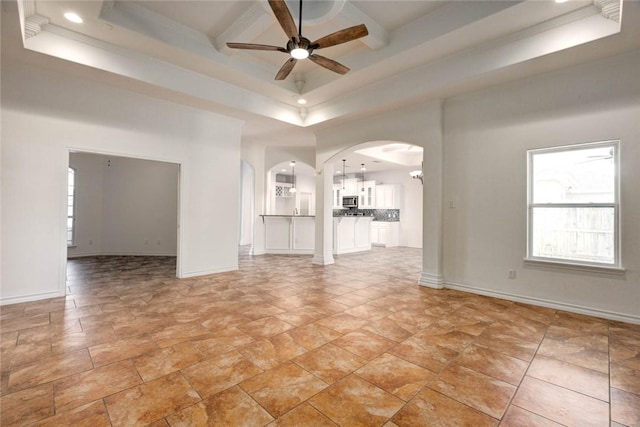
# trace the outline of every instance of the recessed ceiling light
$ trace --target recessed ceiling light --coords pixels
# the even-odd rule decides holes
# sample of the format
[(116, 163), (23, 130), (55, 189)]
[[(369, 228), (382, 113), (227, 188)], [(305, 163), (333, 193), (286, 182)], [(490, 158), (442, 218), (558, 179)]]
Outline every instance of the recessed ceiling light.
[(307, 103), (306, 99), (305, 99), (301, 97), (299, 99), (298, 97), (297, 103), (301, 105), (305, 105)]
[(78, 24), (83, 23), (83, 20), (81, 16), (74, 12), (66, 12), (64, 15), (64, 17), (69, 21)]
[(568, 0), (555, 0), (556, 3), (563, 3), (567, 1)]

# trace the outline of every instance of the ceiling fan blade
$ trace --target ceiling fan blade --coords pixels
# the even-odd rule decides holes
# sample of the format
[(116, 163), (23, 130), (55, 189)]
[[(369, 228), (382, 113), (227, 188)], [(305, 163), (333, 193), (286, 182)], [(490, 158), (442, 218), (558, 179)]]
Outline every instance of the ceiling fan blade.
[(274, 13), (274, 14), (280, 25), (289, 39), (298, 39), (298, 31), (296, 27), (295, 22), (284, 0), (269, 0), (269, 4)]
[(278, 51), (286, 53), (286, 49), (277, 46), (265, 45), (261, 44), (243, 43), (237, 43), (229, 42), (226, 43), (229, 48), (238, 49), (256, 50), (273, 51)]
[(349, 68), (335, 61), (325, 57), (315, 54), (311, 54), (309, 57), (310, 60), (319, 65), (327, 69), (335, 72), (341, 74), (345, 74), (351, 70)]
[(290, 73), (294, 67), (297, 61), (295, 58), (289, 58), (281, 68), (277, 74), (275, 78), (275, 80), (284, 80)]
[(311, 48), (317, 49), (324, 48), (348, 42), (368, 35), (368, 31), (364, 23), (356, 26), (350, 27), (333, 33), (323, 37), (315, 41), (311, 44)]

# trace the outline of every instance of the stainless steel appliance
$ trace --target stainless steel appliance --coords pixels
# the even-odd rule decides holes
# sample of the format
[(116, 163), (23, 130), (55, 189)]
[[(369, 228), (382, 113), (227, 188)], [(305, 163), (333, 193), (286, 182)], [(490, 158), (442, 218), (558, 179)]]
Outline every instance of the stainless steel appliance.
[(358, 206), (358, 196), (343, 196), (342, 201), (342, 207), (345, 208), (357, 208)]

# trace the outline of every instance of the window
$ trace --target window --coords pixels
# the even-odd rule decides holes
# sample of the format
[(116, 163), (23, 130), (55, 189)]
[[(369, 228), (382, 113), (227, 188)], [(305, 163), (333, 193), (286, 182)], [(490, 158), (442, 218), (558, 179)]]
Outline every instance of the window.
[(67, 202), (67, 246), (74, 246), (75, 218), (75, 170), (72, 168), (68, 168), (68, 179)]
[(527, 259), (620, 268), (619, 242), (618, 141), (609, 141), (548, 149), (532, 150), (528, 152), (528, 238)]

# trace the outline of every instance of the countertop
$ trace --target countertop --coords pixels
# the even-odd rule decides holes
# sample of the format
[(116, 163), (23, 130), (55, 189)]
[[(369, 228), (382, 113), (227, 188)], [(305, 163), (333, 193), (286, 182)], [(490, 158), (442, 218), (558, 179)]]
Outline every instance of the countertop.
[(268, 214), (264, 214), (262, 215), (258, 215), (261, 217), (286, 217), (284, 218), (294, 217), (311, 218), (315, 218), (315, 215), (282, 215)]

